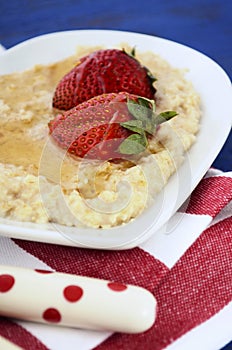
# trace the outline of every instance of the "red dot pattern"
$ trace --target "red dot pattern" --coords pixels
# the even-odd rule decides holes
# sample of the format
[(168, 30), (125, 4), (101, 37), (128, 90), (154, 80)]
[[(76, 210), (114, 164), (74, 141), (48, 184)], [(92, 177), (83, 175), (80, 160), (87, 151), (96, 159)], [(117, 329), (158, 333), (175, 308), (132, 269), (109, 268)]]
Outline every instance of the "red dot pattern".
[(4, 293), (10, 291), (13, 286), (15, 282), (15, 281), (14, 277), (8, 274), (4, 274), (0, 275), (0, 292)]
[(66, 300), (70, 302), (74, 302), (79, 301), (83, 294), (83, 289), (81, 287), (74, 285), (69, 285), (64, 289), (63, 294)]
[[(77, 285), (67, 285), (63, 290), (63, 296), (66, 301), (71, 302), (77, 302), (82, 298), (84, 294), (84, 289)], [(53, 307), (49, 307), (43, 311), (42, 316), (43, 320), (50, 323), (60, 323), (62, 319), (61, 312), (57, 308)], [(15, 277), (9, 274), (2, 274), (0, 277), (0, 293), (8, 292), (12, 288), (15, 283)], [(127, 289), (127, 285), (121, 283), (115, 282), (108, 282), (106, 286), (112, 291), (121, 292)], [(33, 270), (38, 273), (44, 274), (48, 274), (53, 273), (53, 271), (40, 269)]]
[(57, 309), (53, 308), (49, 308), (45, 310), (43, 314), (43, 319), (48, 322), (55, 323), (59, 323), (61, 320), (61, 315), (59, 311)]
[(109, 282), (107, 285), (111, 290), (116, 291), (118, 292), (123, 291), (127, 289), (127, 286), (123, 284), (115, 282)]
[(53, 271), (40, 269), (35, 269), (36, 272), (43, 274), (48, 274), (53, 273)]

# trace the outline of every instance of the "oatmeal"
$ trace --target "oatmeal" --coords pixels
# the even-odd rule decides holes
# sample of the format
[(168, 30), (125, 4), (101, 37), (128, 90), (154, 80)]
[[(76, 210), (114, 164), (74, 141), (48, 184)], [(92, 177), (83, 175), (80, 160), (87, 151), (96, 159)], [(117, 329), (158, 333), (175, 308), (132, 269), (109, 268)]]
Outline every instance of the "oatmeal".
[(146, 154), (135, 161), (125, 159), (120, 162), (105, 161), (101, 162), (84, 162), (73, 158), (58, 148), (51, 140), (48, 134), (48, 123), (58, 112), (52, 108), (52, 98), (55, 87), (61, 78), (73, 67), (80, 57), (89, 52), (91, 48), (81, 48), (76, 55), (62, 61), (45, 66), (38, 65), (31, 69), (21, 73), (14, 73), (0, 77), (0, 182), (1, 186), (0, 201), (0, 216), (11, 220), (39, 223), (54, 222), (69, 226), (75, 226), (84, 225), (96, 228), (104, 228), (116, 226), (128, 222), (139, 215), (154, 200), (156, 195), (165, 185), (170, 177), (180, 165), (184, 159), (185, 153), (195, 141), (198, 130), (201, 113), (200, 108), (200, 100), (191, 83), (185, 79), (185, 72), (174, 68), (160, 57), (150, 52), (137, 54), (137, 57), (144, 66), (148, 67), (157, 79), (155, 86), (157, 90), (155, 95), (158, 113), (167, 110), (173, 110), (179, 113), (176, 117), (160, 126), (155, 136), (150, 141)]

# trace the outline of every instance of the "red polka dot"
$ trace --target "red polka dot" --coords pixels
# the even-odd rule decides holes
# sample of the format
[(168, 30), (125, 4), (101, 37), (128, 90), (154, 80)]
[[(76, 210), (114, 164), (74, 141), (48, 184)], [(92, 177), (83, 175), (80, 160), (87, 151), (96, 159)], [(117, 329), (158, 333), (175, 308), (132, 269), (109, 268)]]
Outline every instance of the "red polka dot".
[(74, 285), (70, 285), (66, 287), (63, 292), (65, 299), (69, 301), (70, 302), (75, 302), (79, 300), (82, 297), (83, 293), (83, 289), (81, 287)]
[(107, 285), (111, 290), (116, 291), (123, 291), (127, 289), (127, 286), (121, 283), (113, 282), (109, 282)]
[(43, 314), (43, 319), (48, 322), (57, 323), (61, 321), (61, 315), (59, 311), (57, 309), (53, 308), (49, 308), (45, 310)]
[(13, 286), (15, 282), (15, 281), (14, 277), (8, 274), (2, 274), (4, 275), (0, 275), (0, 292), (5, 293), (3, 292), (8, 292)]
[(53, 271), (40, 269), (35, 269), (36, 272), (43, 274), (48, 274), (53, 273)]

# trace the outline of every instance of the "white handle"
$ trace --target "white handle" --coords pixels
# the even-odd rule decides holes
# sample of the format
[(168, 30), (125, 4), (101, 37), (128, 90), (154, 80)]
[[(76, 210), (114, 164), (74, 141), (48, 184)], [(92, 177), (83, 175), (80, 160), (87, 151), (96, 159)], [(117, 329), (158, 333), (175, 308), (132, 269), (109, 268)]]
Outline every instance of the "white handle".
[(145, 289), (140, 287), (93, 278), (42, 270), (36, 270), (7, 266), (0, 266), (0, 314), (4, 316), (17, 318), (26, 320), (81, 328), (131, 333), (137, 333), (145, 331), (151, 327), (155, 321), (156, 309), (156, 301), (153, 295)]

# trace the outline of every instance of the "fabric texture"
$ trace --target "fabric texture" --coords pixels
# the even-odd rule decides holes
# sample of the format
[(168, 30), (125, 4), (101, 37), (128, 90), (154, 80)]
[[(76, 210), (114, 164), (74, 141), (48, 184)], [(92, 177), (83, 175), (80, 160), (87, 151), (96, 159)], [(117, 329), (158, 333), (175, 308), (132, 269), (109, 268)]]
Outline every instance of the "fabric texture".
[[(56, 271), (104, 279), (141, 286), (153, 293), (158, 303), (157, 317), (153, 326), (147, 332), (136, 334), (129, 334), (87, 331), (47, 325), (43, 325), (12, 319), (0, 318), (0, 335), (25, 349), (41, 349), (62, 350), (67, 348), (72, 349), (93, 349), (102, 350), (131, 349), (157, 350), (175, 348), (175, 344), (179, 344), (178, 349), (192, 349), (197, 348), (211, 349), (213, 343), (218, 344), (218, 349), (227, 343), (231, 337), (231, 331), (222, 325), (218, 328), (217, 319), (223, 313), (232, 317), (232, 218), (231, 214), (232, 192), (232, 173), (222, 173), (211, 168), (189, 198), (184, 213), (183, 208), (173, 216), (183, 215), (182, 223), (177, 223), (173, 230), (166, 235), (166, 248), (177, 251), (174, 263), (170, 265), (164, 254), (162, 261), (157, 257), (155, 252), (159, 250), (159, 240), (155, 240), (155, 235), (138, 247), (122, 251), (107, 251), (91, 249), (86, 249), (0, 237), (0, 264), (52, 269)], [(205, 228), (196, 224), (196, 230), (193, 242), (186, 247), (186, 241), (183, 254), (179, 248), (190, 230), (194, 232), (194, 222), (203, 217), (208, 219), (204, 222)], [(168, 248), (168, 241), (172, 242), (181, 225), (181, 237), (177, 240), (178, 248), (172, 243)], [(211, 339), (207, 340), (202, 329), (210, 329)], [(152, 250), (154, 244), (158, 244), (156, 249)]]

